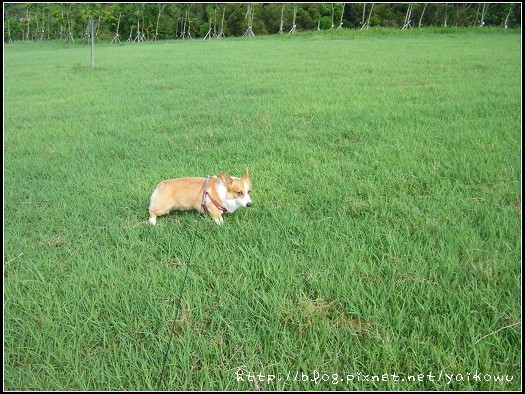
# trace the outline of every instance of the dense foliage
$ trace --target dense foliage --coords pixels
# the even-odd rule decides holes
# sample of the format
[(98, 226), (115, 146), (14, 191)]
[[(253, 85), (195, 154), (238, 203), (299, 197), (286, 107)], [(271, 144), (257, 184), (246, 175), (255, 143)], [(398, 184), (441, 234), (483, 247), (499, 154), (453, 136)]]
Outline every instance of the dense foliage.
[(89, 19), (93, 17), (98, 38), (109, 40), (115, 38), (117, 31), (122, 41), (186, 38), (200, 38), (208, 36), (241, 36), (246, 33), (250, 23), (253, 19), (252, 31), (257, 35), (264, 35), (290, 32), (295, 21), (297, 31), (337, 28), (337, 27), (359, 29), (374, 26), (398, 28), (420, 28), (426, 26), (451, 26), (470, 27), (487, 25), (507, 27), (516, 27), (521, 25), (521, 3), (299, 3), (259, 3), (255, 4), (231, 3), (194, 3), (190, 4), (176, 3), (4, 3), (4, 41), (89, 38), (88, 30)]

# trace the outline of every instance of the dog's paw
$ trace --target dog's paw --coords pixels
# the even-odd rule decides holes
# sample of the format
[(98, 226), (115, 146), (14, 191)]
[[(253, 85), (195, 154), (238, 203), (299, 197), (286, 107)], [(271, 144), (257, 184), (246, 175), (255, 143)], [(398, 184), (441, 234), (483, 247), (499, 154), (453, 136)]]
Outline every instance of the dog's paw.
[(149, 220), (150, 223), (155, 226), (156, 224), (156, 217), (150, 217)]
[(223, 223), (223, 219), (221, 216), (220, 218), (216, 219), (218, 218), (214, 218), (214, 220), (218, 225), (222, 225)]

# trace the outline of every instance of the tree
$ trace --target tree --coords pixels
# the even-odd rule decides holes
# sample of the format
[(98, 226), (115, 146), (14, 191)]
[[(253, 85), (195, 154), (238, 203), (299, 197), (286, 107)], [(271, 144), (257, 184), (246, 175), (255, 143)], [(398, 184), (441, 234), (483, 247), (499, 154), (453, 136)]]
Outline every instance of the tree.
[(510, 17), (515, 6), (515, 4), (510, 4), (505, 7), (508, 11), (506, 17), (505, 16), (504, 27), (507, 28), (508, 28), (509, 24), (509, 17)]
[[(4, 3), (4, 39), (41, 41), (57, 39), (73, 43), (76, 37), (89, 37), (86, 28), (90, 16), (96, 20), (96, 39), (119, 42), (121, 34), (130, 35), (130, 41), (171, 39), (182, 37), (205, 37), (210, 30), (216, 35), (220, 23), (223, 35), (241, 37), (248, 27), (247, 3), (224, 3), (220, 5), (209, 3)], [(504, 28), (521, 26), (521, 3), (301, 3), (297, 3), (295, 15), (295, 24), (298, 31), (335, 28), (342, 23), (345, 28), (350, 27), (365, 29), (374, 26), (402, 28), (429, 26), (446, 26), (468, 27), (489, 25)], [(288, 32), (293, 23), (294, 9), (292, 3), (251, 3), (250, 8), (250, 20), (253, 30), (257, 35), (276, 34), (280, 31), (280, 21)]]
[(486, 13), (488, 8), (488, 4), (487, 3), (483, 3), (481, 14), (480, 24), (479, 26), (481, 27), (485, 25), (486, 23)]
[(425, 12), (428, 5), (428, 3), (426, 3), (425, 2), (424, 7), (421, 14), (419, 19), (418, 28), (421, 29), (423, 17)]
[(409, 29), (407, 28), (411, 27), (412, 19), (413, 3), (410, 3), (407, 8), (407, 11), (405, 17), (404, 23), (402, 29)]

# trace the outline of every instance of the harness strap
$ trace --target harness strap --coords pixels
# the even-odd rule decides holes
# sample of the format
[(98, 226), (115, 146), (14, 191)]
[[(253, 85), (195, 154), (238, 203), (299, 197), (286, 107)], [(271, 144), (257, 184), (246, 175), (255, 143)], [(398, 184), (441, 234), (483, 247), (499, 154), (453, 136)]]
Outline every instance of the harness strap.
[(214, 206), (222, 212), (228, 212), (228, 211), (225, 207), (221, 206), (218, 202), (213, 199), (210, 194), (206, 191), (205, 193), (213, 204), (214, 204)]
[(205, 212), (206, 210), (205, 206), (205, 202), (207, 191), (207, 187), (210, 176), (208, 176), (205, 181), (203, 192), (203, 194), (201, 203), (201, 207)]
[(207, 196), (217, 209), (218, 209), (222, 212), (228, 212), (226, 208), (222, 206), (216, 201), (212, 198), (210, 194), (207, 190), (208, 181), (210, 177), (209, 175), (206, 179), (204, 187), (202, 199), (201, 204), (201, 208), (202, 208), (204, 212), (208, 212), (208, 210), (205, 205), (205, 200)]

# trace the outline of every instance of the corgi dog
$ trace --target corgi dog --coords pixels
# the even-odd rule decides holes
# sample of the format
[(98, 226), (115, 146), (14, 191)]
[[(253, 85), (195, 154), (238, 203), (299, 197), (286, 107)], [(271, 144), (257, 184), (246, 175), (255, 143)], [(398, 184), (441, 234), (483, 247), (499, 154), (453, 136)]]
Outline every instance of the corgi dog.
[(159, 183), (151, 195), (149, 207), (149, 221), (152, 225), (156, 225), (156, 218), (166, 214), (173, 210), (195, 210), (208, 213), (218, 225), (223, 223), (222, 214), (226, 212), (231, 213), (241, 207), (251, 207), (252, 203), (250, 194), (252, 188), (247, 168), (241, 178), (232, 177), (225, 172), (221, 172), (218, 177), (214, 176), (206, 178), (196, 177), (179, 178), (166, 180)]

